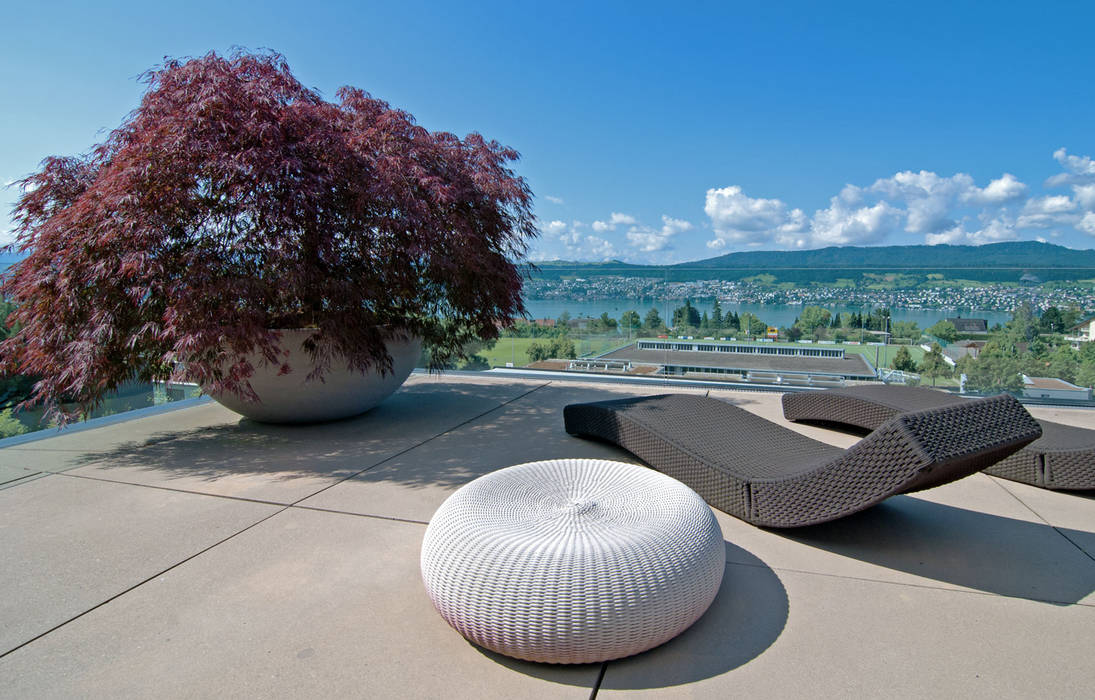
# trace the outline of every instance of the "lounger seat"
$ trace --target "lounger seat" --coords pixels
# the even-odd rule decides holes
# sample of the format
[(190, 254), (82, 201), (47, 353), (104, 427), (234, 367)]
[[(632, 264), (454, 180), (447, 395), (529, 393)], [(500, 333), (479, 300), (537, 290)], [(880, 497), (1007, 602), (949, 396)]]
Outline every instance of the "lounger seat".
[[(815, 392), (783, 395), (784, 416), (790, 420), (841, 424), (872, 430), (899, 413), (926, 410), (968, 403), (971, 399), (928, 388), (885, 385), (869, 385)], [(1040, 420), (1043, 436), (1011, 456), (985, 469), (991, 475), (1054, 490), (1074, 490), (1095, 489), (1095, 430), (1087, 429)]]
[(1042, 434), (1038, 424), (1012, 396), (1000, 396), (933, 410), (896, 415), (848, 450), (822, 443), (719, 400), (693, 395), (663, 395), (567, 405), (564, 410), (565, 429), (572, 435), (608, 441), (625, 449), (652, 467), (687, 484), (715, 508), (759, 526), (794, 527), (832, 520), (864, 509), (893, 495), (923, 489), (965, 477), (1013, 453)]

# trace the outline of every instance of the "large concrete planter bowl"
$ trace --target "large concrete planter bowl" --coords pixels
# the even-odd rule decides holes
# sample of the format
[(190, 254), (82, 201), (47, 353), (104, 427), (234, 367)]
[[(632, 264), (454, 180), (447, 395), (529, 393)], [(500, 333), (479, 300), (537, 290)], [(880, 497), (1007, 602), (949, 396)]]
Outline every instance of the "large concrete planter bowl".
[(278, 366), (264, 365), (259, 354), (250, 358), (255, 370), (249, 381), (260, 402), (250, 402), (230, 393), (205, 392), (226, 407), (252, 420), (274, 423), (312, 423), (351, 417), (371, 409), (397, 390), (414, 368), (421, 351), (421, 338), (388, 340), (387, 349), (393, 360), (392, 371), (382, 376), (379, 372), (371, 371), (364, 375), (350, 370), (334, 361), (322, 380), (305, 381), (313, 366), (308, 352), (301, 347), (310, 330), (281, 330), (281, 347), (289, 352), (287, 362), (292, 369), (291, 373), (278, 376)]

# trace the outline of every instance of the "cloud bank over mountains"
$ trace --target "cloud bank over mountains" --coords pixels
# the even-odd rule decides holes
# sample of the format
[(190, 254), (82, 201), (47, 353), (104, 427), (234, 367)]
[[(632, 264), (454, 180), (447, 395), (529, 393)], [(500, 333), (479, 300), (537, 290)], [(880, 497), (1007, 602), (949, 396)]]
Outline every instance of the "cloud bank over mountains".
[[(558, 250), (561, 245), (565, 253), (553, 255), (546, 254), (543, 249), (534, 252), (533, 259), (604, 260), (614, 259), (666, 261), (665, 251), (673, 250), (673, 239), (681, 234), (694, 228), (692, 222), (663, 215), (661, 227), (653, 227), (642, 224), (636, 217), (613, 211), (607, 220), (596, 220), (588, 226), (580, 221), (552, 220), (541, 226), (545, 241), (552, 250)], [(618, 230), (624, 231), (624, 235), (615, 242), (609, 240), (607, 234)]]
[(799, 249), (838, 245), (877, 245), (902, 232), (913, 235), (928, 244), (979, 244), (1020, 239), (1025, 232), (1029, 237), (1044, 238), (1070, 228), (1095, 236), (1095, 162), (1090, 157), (1070, 155), (1063, 147), (1053, 155), (1065, 171), (1044, 182), (1044, 189), (1071, 188), (1072, 194), (1031, 195), (1031, 187), (1008, 172), (980, 187), (966, 172), (944, 177), (931, 171), (902, 171), (864, 187), (849, 184), (830, 200), (830, 205), (810, 215), (777, 199), (751, 198), (737, 186), (708, 189), (704, 207), (715, 236), (705, 244), (713, 250), (765, 247)]
[(1063, 171), (1047, 179), (1038, 192), (1009, 172), (980, 185), (971, 175), (962, 172), (947, 176), (928, 171), (903, 171), (865, 186), (849, 184), (829, 200), (829, 206), (809, 213), (777, 198), (753, 197), (738, 185), (708, 188), (704, 200), (705, 225), (697, 227), (692, 222), (662, 214), (662, 226), (648, 226), (632, 215), (616, 212), (587, 226), (581, 221), (552, 220), (543, 227), (545, 238), (539, 259), (601, 260), (615, 258), (636, 262), (667, 262), (704, 257), (700, 236), (708, 255), (747, 249), (804, 249), (838, 245), (871, 245), (891, 243), (978, 244), (1025, 239), (1048, 240), (1074, 231), (1095, 237), (1095, 161), (1089, 156), (1071, 155), (1062, 147), (1052, 155)]

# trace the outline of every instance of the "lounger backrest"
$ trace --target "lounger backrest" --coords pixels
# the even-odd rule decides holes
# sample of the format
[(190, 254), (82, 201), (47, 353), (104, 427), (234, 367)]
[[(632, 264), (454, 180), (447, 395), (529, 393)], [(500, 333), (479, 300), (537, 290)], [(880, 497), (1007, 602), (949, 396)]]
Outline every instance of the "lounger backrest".
[(956, 469), (970, 469), (972, 465), (979, 464), (984, 468), (1041, 436), (1041, 426), (1013, 396), (1004, 394), (942, 407), (895, 415), (846, 452), (842, 459), (875, 462), (888, 459), (885, 455), (909, 452), (919, 454), (925, 466), (923, 477), (906, 491), (924, 489), (949, 480), (948, 473)]
[[(930, 410), (898, 415), (887, 421), (836, 459), (809, 473), (781, 480), (757, 480), (750, 485), (752, 521), (776, 527), (809, 524), (811, 517), (805, 514), (804, 504), (819, 503), (816, 522), (827, 520), (847, 507), (851, 512), (862, 508), (864, 502), (880, 502), (894, 493), (885, 485), (912, 471), (920, 474), (901, 491), (906, 493), (932, 487), (976, 472), (1038, 438), (1042, 432), (1040, 426), (1012, 396), (1003, 395)], [(765, 498), (753, 496), (761, 489)]]

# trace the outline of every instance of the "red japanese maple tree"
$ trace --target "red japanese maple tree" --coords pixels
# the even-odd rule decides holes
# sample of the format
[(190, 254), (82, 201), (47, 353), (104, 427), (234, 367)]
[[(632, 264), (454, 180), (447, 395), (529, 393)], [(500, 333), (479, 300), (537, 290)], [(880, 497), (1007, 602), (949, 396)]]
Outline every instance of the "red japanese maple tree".
[(473, 133), (463, 139), (417, 126), (412, 116), (355, 88), (341, 88), (334, 104), (298, 83), (281, 55), (240, 53), (225, 57), (212, 53), (197, 59), (168, 62), (144, 75), (148, 88), (139, 107), (101, 144), (82, 157), (50, 157), (26, 180), (15, 211), (19, 249), (29, 255), (4, 277), (0, 290), (19, 306), (10, 318), (21, 330), (0, 345), (0, 372), (41, 376), (29, 404), (45, 403), (55, 412), (60, 400), (76, 400), (86, 409), (124, 381), (187, 377), (213, 390), (250, 395), (248, 353), (257, 350), (270, 362), (280, 362), (277, 328), (314, 328), (308, 347), (316, 360), (312, 378), (320, 378), (336, 356), (361, 372), (390, 367), (384, 341), (389, 333), (423, 336), (436, 364), (458, 356), (469, 339), (497, 337), (498, 327), (522, 312), (520, 264), (536, 231), (528, 185), (508, 167), (518, 153)]

